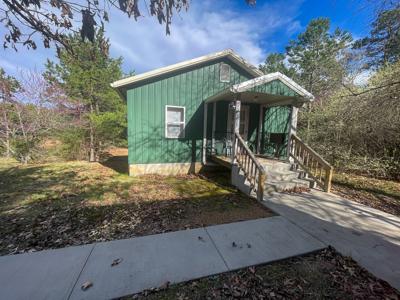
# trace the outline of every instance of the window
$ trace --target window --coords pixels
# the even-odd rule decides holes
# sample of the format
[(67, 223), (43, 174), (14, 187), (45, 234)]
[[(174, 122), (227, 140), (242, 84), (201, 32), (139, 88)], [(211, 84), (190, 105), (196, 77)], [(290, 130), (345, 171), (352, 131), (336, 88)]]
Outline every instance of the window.
[(185, 127), (185, 107), (175, 106), (171, 106), (167, 105), (166, 108), (165, 115), (166, 125), (165, 130), (165, 134), (166, 138), (183, 138), (185, 135), (184, 129)]
[(228, 64), (222, 63), (220, 65), (220, 82), (230, 82), (230, 66)]

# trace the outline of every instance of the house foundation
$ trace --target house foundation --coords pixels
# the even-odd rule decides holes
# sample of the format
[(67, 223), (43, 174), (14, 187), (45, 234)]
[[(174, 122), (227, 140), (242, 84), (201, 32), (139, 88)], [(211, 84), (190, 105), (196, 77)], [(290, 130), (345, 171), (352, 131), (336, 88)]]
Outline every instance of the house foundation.
[(180, 175), (198, 173), (202, 167), (202, 164), (199, 162), (195, 162), (191, 163), (168, 163), (146, 164), (133, 164), (129, 165), (129, 176), (137, 176), (149, 174), (168, 175)]

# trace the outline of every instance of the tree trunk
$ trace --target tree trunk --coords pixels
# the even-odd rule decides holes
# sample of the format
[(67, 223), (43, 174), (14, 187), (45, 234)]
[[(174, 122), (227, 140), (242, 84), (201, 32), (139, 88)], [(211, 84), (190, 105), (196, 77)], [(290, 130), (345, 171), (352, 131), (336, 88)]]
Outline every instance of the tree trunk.
[(10, 130), (8, 122), (8, 118), (6, 110), (6, 108), (4, 108), (3, 114), (5, 130), (6, 130), (6, 139), (5, 143), (6, 147), (6, 157), (9, 158), (11, 157), (10, 138)]
[[(91, 121), (89, 121), (90, 131), (90, 135), (89, 152), (89, 162), (95, 162), (96, 160), (95, 142), (94, 134), (94, 130), (93, 125)], [(90, 108), (91, 115), (93, 112), (93, 106), (91, 103)]]
[(6, 158), (10, 158), (11, 157), (10, 144), (9, 136), (9, 132), (7, 130), (6, 136), (7, 134), (6, 139)]
[(24, 155), (22, 157), (22, 163), (25, 165), (27, 165), (30, 160), (30, 155), (28, 154)]
[(92, 124), (90, 124), (90, 142), (89, 149), (90, 147), (89, 156), (89, 161), (92, 162), (96, 161), (95, 147), (94, 144), (94, 136)]

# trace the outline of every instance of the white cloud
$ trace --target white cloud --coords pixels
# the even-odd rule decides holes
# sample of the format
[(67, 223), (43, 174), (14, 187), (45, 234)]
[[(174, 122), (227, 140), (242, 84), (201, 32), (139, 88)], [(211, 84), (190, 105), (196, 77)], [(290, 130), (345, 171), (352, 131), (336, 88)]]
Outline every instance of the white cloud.
[[(28, 50), (21, 45), (20, 46), (17, 52), (13, 49), (10, 48), (6, 49), (0, 49), (0, 67), (4, 68), (7, 73), (14, 76), (19, 77), (21, 71), (34, 70), (39, 72), (43, 70), (47, 58), (53, 59), (55, 51), (52, 49), (45, 49), (40, 47), (36, 50)], [(0, 36), (2, 36), (2, 33), (0, 29)]]
[[(244, 0), (204, 0), (200, 1), (192, 1), (188, 11), (174, 16), (170, 36), (165, 36), (165, 27), (158, 24), (157, 20), (145, 14), (146, 9), (141, 10), (144, 15), (136, 22), (116, 10), (111, 10), (110, 22), (105, 24), (106, 34), (111, 40), (111, 55), (116, 56), (121, 56), (125, 59), (123, 67), (126, 72), (134, 70), (138, 73), (225, 49), (231, 48), (250, 62), (256, 65), (264, 60), (268, 52), (275, 51), (278, 43), (286, 42), (289, 36), (295, 32), (301, 26), (296, 19), (302, 0), (291, 1), (289, 5), (285, 0), (268, 1), (268, 4), (261, 5), (251, 8), (244, 5)], [(26, 50), (22, 45), (17, 53), (11, 49), (4, 50), (0, 48), (0, 66), (4, 67), (8, 73), (15, 75), (21, 68), (43, 70), (47, 58), (54, 59), (55, 49), (44, 49), (39, 41), (37, 50)], [(0, 28), (0, 36), (4, 35), (4, 28)]]
[(7, 73), (16, 73), (18, 69), (18, 66), (15, 64), (9, 61), (4, 59), (0, 59), (0, 67), (5, 69)]
[(263, 42), (278, 31), (283, 31), (285, 35), (290, 35), (301, 27), (299, 22), (295, 20), (298, 8), (301, 2), (293, 2), (288, 6), (286, 2), (278, 2), (253, 8), (235, 9), (232, 2), (228, 1), (219, 2), (213, 1), (204, 1), (200, 4), (193, 2), (187, 13), (182, 12), (180, 16), (174, 18), (170, 36), (165, 36), (165, 28), (161, 26), (151, 16), (146, 16), (135, 22), (117, 13), (113, 14), (107, 28), (106, 34), (110, 37), (112, 53), (117, 56), (123, 56), (125, 60), (124, 64), (126, 71), (133, 69), (139, 73), (145, 71), (221, 50), (231, 48), (250, 62), (257, 65), (265, 59), (266, 54), (276, 44), (272, 41), (268, 43)]

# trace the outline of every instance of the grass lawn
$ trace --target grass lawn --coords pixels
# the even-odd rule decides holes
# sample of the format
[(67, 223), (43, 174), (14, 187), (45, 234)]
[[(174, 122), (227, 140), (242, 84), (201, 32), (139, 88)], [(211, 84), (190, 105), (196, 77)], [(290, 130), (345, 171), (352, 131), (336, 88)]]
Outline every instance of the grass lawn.
[(341, 173), (334, 174), (333, 183), (333, 191), (341, 196), (363, 204), (386, 212), (395, 215), (400, 216), (400, 182), (371, 178), (363, 176)]
[(168, 286), (168, 285), (131, 296), (123, 297), (124, 300), (131, 299), (191, 299), (295, 299), (399, 299), (400, 294), (385, 282), (378, 279), (357, 265), (351, 258), (343, 257), (331, 247), (315, 253), (269, 264), (244, 269), (237, 271), (209, 277), (185, 283)]
[(217, 173), (207, 177), (193, 175), (168, 177), (155, 176), (131, 177), (119, 173), (98, 163), (78, 162), (63, 162), (23, 166), (13, 161), (2, 159), (0, 163), (0, 255), (10, 254), (96, 242), (165, 232), (270, 216), (274, 214), (255, 200), (238, 192), (230, 186), (224, 174)]

